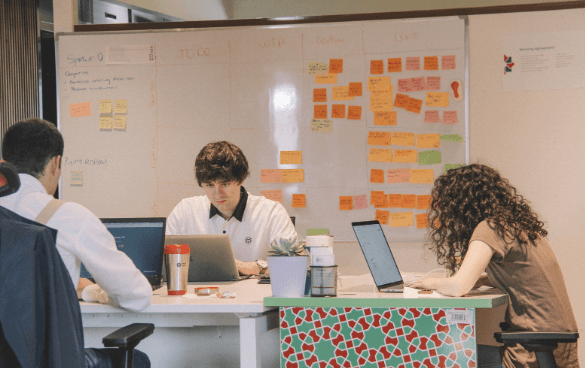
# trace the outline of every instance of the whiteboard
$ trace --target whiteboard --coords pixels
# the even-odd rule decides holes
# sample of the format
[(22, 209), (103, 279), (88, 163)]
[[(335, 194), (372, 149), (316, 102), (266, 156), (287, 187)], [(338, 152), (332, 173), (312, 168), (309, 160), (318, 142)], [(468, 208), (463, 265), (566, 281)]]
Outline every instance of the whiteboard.
[[(194, 160), (200, 149), (211, 141), (228, 140), (240, 147), (250, 162), (251, 175), (243, 184), (251, 194), (282, 195), (282, 202), (291, 216), (295, 216), (297, 230), (303, 237), (309, 228), (327, 228), (336, 240), (356, 240), (350, 222), (389, 217), (389, 223), (383, 227), (389, 240), (421, 240), (427, 230), (417, 227), (416, 216), (427, 212), (419, 208), (377, 208), (371, 201), (372, 191), (394, 194), (425, 196), (430, 194), (433, 179), (443, 173), (446, 164), (465, 164), (468, 160), (466, 18), (451, 17), (433, 19), (379, 20), (271, 26), (249, 26), (151, 31), (57, 34), (58, 65), (59, 127), (65, 139), (60, 195), (63, 200), (81, 203), (100, 217), (167, 216), (182, 198), (204, 194), (194, 178)], [(425, 150), (416, 144), (380, 146), (368, 143), (369, 132), (406, 133), (420, 141), (422, 134), (440, 136), (440, 147), (433, 148), (433, 161), (420, 162)], [(384, 109), (395, 111), (395, 125), (378, 125), (370, 101), (373, 94), (368, 88), (369, 77), (389, 77), (392, 88), (390, 107), (386, 101)], [(302, 177), (286, 183), (261, 177), (269, 169), (281, 170), (302, 169)], [(342, 60), (342, 71), (324, 78), (311, 75), (311, 66), (323, 64), (329, 67), (331, 59)], [(333, 87), (347, 87), (350, 83), (362, 83), (361, 95), (336, 94), (333, 102)], [(326, 105), (326, 131), (315, 131), (316, 110), (315, 105)], [(301, 151), (303, 163), (285, 164), (280, 161), (281, 151)], [(371, 148), (391, 150), (392, 160), (372, 161)], [(414, 110), (393, 106), (399, 93), (415, 101)], [(429, 92), (447, 96), (447, 105), (429, 105)], [(397, 169), (406, 169), (412, 181), (394, 183)], [(305, 207), (292, 207), (293, 194), (305, 194)], [(326, 88), (326, 102), (314, 103), (314, 90)], [(463, 98), (457, 101), (450, 83), (460, 81)], [(415, 158), (415, 162), (395, 162), (399, 151)], [(389, 59), (400, 60), (402, 71), (389, 71)], [(424, 170), (425, 183), (412, 182), (416, 170)], [(333, 104), (343, 106), (345, 117), (333, 117)], [(382, 175), (382, 183), (372, 183), (372, 168)], [(335, 76), (335, 84), (320, 82)], [(396, 212), (407, 215), (395, 220)], [(430, 57), (427, 71), (424, 57)], [(374, 69), (381, 62), (382, 71)]]

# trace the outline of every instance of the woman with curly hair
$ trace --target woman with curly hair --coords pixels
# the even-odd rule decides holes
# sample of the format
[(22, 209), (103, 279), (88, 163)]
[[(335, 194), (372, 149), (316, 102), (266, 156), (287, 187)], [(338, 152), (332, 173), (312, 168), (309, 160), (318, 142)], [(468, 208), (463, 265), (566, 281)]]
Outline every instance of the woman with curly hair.
[[(437, 254), (439, 263), (456, 272), (449, 278), (427, 277), (412, 286), (436, 290), (444, 295), (459, 296), (466, 294), (475, 286), (488, 285), (505, 291), (509, 296), (509, 302), (505, 317), (511, 331), (578, 331), (561, 270), (555, 256), (546, 239), (547, 233), (542, 222), (515, 188), (494, 169), (478, 163), (453, 169), (436, 179), (432, 190), (429, 216), (431, 249)], [(535, 356), (519, 345), (506, 347), (501, 351), (482, 346), (478, 348), (479, 368), (487, 357), (495, 357), (495, 364), (483, 366), (526, 367), (536, 366)], [(579, 367), (577, 343), (569, 344), (560, 344), (554, 353), (559, 367)]]

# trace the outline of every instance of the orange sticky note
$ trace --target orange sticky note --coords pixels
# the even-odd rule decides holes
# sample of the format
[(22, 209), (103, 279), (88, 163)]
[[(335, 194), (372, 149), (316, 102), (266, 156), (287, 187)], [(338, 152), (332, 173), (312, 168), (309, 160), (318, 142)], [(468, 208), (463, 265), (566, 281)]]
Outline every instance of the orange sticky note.
[(403, 108), (407, 108), (409, 103), (410, 97), (407, 95), (396, 93), (394, 104), (395, 107)]
[(425, 56), (424, 59), (424, 70), (439, 70), (439, 61), (437, 56)]
[(417, 203), (416, 208), (419, 209), (428, 209), (430, 205), (431, 197), (430, 195), (417, 195)]
[(402, 59), (400, 58), (389, 58), (388, 61), (388, 72), (401, 72), (402, 70)]
[(282, 170), (280, 169), (261, 169), (261, 182), (264, 183), (282, 183)]
[(281, 151), (280, 154), (280, 164), (302, 164), (302, 151)]
[(282, 190), (263, 190), (265, 191), (261, 191), (261, 196), (263, 196), (267, 198), (268, 199), (282, 203), (283, 203), (283, 197)]
[(384, 202), (384, 197), (386, 197), (384, 191), (371, 191), (370, 200), (370, 204), (377, 205), (382, 205)]
[(418, 134), (417, 137), (417, 148), (440, 148), (441, 143), (440, 140), (440, 134), (436, 133), (437, 134)]
[(367, 144), (370, 145), (380, 145), (387, 146), (391, 145), (391, 132), (375, 131), (369, 131), (368, 134)]
[(367, 85), (368, 90), (373, 91), (391, 91), (392, 86), (391, 83), (391, 78), (389, 77), (369, 77), (368, 80), (368, 87)]
[(411, 172), (411, 183), (430, 184), (432, 184), (434, 179), (434, 170), (432, 169), (412, 169)]
[(349, 96), (349, 86), (334, 86), (336, 87), (332, 87), (332, 101), (350, 100), (354, 100), (354, 96)]
[(410, 169), (406, 168), (404, 169), (391, 169), (387, 171), (387, 175), (388, 183), (410, 183)]
[(313, 90), (313, 102), (327, 102), (327, 89), (325, 88), (318, 88)]
[(388, 195), (389, 199), (389, 203), (388, 203), (390, 208), (402, 208), (403, 204), (403, 198), (402, 194), (390, 194)]
[(285, 183), (299, 183), (304, 182), (304, 170), (302, 169), (283, 169), (282, 172), (282, 182)]
[(339, 210), (353, 210), (353, 197), (351, 196), (340, 196), (339, 199)]
[(344, 72), (343, 71), (343, 59), (330, 59), (329, 70), (330, 73), (335, 73), (335, 74)]
[[(392, 150), (390, 149), (374, 148), (370, 148), (368, 160), (372, 162), (392, 162)], [(415, 157), (415, 161), (413, 162), (416, 162), (416, 154)]]
[(392, 101), (393, 93), (391, 87), (389, 91), (370, 91), (370, 111), (389, 111), (393, 110)]
[(439, 107), (448, 107), (449, 105), (449, 93), (447, 92), (427, 92), (426, 95), (426, 103), (425, 101), (426, 106)]
[(353, 97), (354, 96), (361, 96), (363, 95), (362, 88), (362, 82), (350, 82), (349, 85), (349, 96)]
[(325, 76), (321, 75), (315, 75), (315, 83), (318, 84), (337, 84), (337, 74), (331, 74), (331, 73)]
[(392, 144), (394, 145), (405, 146), (409, 146), (414, 147), (415, 145), (415, 133), (405, 132), (393, 132), (392, 135)]
[(343, 104), (333, 104), (332, 107), (332, 118), (345, 118), (345, 105)]
[(381, 210), (376, 210), (375, 213), (375, 220), (378, 220), (380, 224), (382, 224), (387, 225), (389, 220), (389, 211)]
[(314, 119), (327, 119), (327, 105), (314, 105)]
[(412, 195), (404, 194), (403, 197), (403, 203), (402, 207), (405, 208), (416, 208), (417, 201), (416, 200), (416, 195)]
[(304, 194), (293, 194), (292, 197), (292, 207), (295, 208), (302, 208), (306, 207), (306, 195)]
[(396, 111), (375, 111), (374, 114), (374, 125), (397, 125), (397, 115)]
[(378, 169), (371, 169), (370, 179), (370, 183), (384, 183), (384, 170)]
[(383, 60), (371, 60), (370, 63), (370, 74), (383, 74), (384, 70), (384, 65)]
[[(416, 163), (417, 161), (417, 151), (415, 150), (395, 150), (394, 153), (393, 162), (400, 163)], [(411, 173), (411, 183), (412, 181), (412, 171)]]
[(418, 214), (414, 217), (416, 217), (416, 225), (417, 229), (429, 228), (428, 218), (428, 215), (426, 214)]
[(394, 213), (390, 214), (390, 226), (393, 227), (401, 227), (414, 226), (414, 217), (412, 212), (403, 212), (401, 213)]
[(347, 119), (352, 120), (360, 120), (361, 118), (361, 113), (362, 107), (360, 106), (348, 106), (348, 114)]
[(374, 205), (375, 208), (388, 208), (388, 195), (384, 195), (382, 199), (384, 199), (383, 200), (382, 204)]
[(85, 103), (70, 104), (70, 114), (72, 118), (79, 117), (87, 116), (91, 116), (91, 103), (89, 102), (83, 102)]
[(423, 101), (419, 99), (414, 98), (410, 98), (409, 101), (408, 105), (406, 108), (407, 111), (413, 112), (419, 114), (421, 111)]

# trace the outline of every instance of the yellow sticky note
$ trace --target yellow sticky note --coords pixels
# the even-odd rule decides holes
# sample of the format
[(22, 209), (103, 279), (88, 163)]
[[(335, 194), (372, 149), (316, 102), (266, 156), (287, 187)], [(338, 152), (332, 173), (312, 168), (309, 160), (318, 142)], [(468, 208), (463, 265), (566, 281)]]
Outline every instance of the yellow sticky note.
[(325, 119), (312, 119), (311, 124), (311, 128), (309, 129), (313, 132), (323, 132), (332, 133), (333, 131), (333, 123), (331, 120)]
[(397, 115), (396, 111), (375, 111), (374, 114), (374, 125), (397, 125)]
[(114, 112), (114, 113), (119, 114), (126, 114), (128, 111), (127, 104), (127, 100), (125, 99), (117, 99), (116, 101), (115, 99)]
[(393, 100), (393, 88), (391, 87), (389, 91), (370, 91), (370, 111), (392, 111), (393, 109), (392, 98)]
[(89, 102), (83, 102), (85, 103), (70, 104), (70, 114), (72, 118), (79, 117), (87, 116), (91, 116), (91, 103)]
[(282, 177), (283, 177), (282, 169), (261, 169), (261, 182), (264, 183), (282, 183), (283, 181)]
[(280, 154), (280, 164), (302, 164), (302, 151), (281, 151)]
[(434, 170), (432, 169), (412, 169), (411, 172), (411, 183), (430, 184), (432, 184), (434, 180)]
[(353, 210), (353, 196), (340, 196), (339, 199), (339, 209), (342, 210)]
[(389, 211), (383, 210), (376, 210), (375, 213), (375, 220), (378, 220), (380, 223), (381, 224), (387, 225), (388, 224), (389, 216)]
[(393, 227), (403, 227), (414, 226), (414, 219), (413, 212), (403, 212), (401, 213), (391, 213), (390, 216), (390, 226)]
[(119, 130), (126, 130), (126, 126), (127, 116), (123, 115), (115, 115), (113, 125), (114, 129)]
[(349, 86), (339, 86), (335, 87), (332, 87), (332, 101), (349, 100), (354, 100), (354, 97), (349, 95)]
[(368, 133), (368, 137), (367, 144), (370, 145), (380, 145), (387, 146), (391, 145), (391, 132), (375, 131), (369, 131)]
[(282, 203), (283, 203), (283, 197), (282, 190), (264, 190), (260, 192), (260, 194), (268, 199)]
[(447, 92), (427, 92), (426, 95), (426, 103), (425, 101), (426, 106), (437, 107), (448, 107), (449, 105), (449, 93)]
[(102, 114), (108, 114), (112, 113), (112, 101), (110, 100), (99, 100), (99, 113)]
[(403, 132), (393, 132), (392, 135), (392, 144), (394, 145), (405, 146), (410, 146), (414, 147), (415, 145), (415, 133)]
[(390, 91), (391, 87), (391, 77), (370, 77), (369, 76), (368, 81), (367, 89), (371, 91)]
[(292, 197), (292, 207), (295, 208), (302, 208), (306, 207), (306, 195), (304, 194), (293, 194)]
[[(368, 160), (372, 162), (392, 162), (392, 149), (370, 148)], [(415, 155), (415, 163), (416, 161), (416, 153)]]
[(315, 83), (318, 84), (337, 84), (337, 74), (329, 74), (325, 76), (319, 75), (315, 75)]
[(329, 73), (329, 68), (328, 64), (319, 62), (309, 62), (307, 65), (307, 74), (310, 75), (314, 75), (327, 76)]
[(113, 118), (110, 116), (100, 116), (99, 123), (99, 129), (102, 130), (111, 130), (113, 125)]
[(71, 171), (70, 185), (73, 186), (79, 186), (79, 187), (83, 186), (83, 172), (79, 171)]
[(283, 183), (299, 183), (304, 182), (304, 170), (302, 169), (283, 169), (282, 177)]
[[(394, 153), (393, 162), (398, 163), (416, 163), (417, 161), (417, 151), (415, 150), (395, 150)], [(412, 177), (412, 172), (411, 175)]]
[(440, 148), (440, 134), (436, 133), (438, 134), (418, 134), (417, 137), (417, 148)]

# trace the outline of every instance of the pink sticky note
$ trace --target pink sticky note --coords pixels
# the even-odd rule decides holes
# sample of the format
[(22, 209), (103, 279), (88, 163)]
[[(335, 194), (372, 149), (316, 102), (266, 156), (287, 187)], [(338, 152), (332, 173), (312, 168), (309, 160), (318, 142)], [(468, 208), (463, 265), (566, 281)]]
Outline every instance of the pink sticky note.
[(425, 115), (424, 122), (427, 123), (436, 123), (440, 122), (440, 118), (439, 111), (437, 110), (427, 110), (426, 112), (425, 110)]
[(364, 209), (368, 208), (368, 204), (367, 195), (363, 194), (365, 195), (361, 195), (353, 196), (353, 208), (356, 209)]
[(442, 70), (447, 70), (456, 69), (456, 59), (455, 55), (445, 55), (443, 56), (442, 57)]
[(267, 198), (268, 199), (282, 203), (283, 203), (283, 195), (282, 190), (265, 190), (261, 191), (261, 196), (263, 196)]
[(388, 183), (410, 183), (410, 178), (411, 174), (410, 169), (390, 169), (392, 170), (387, 170), (387, 177)]
[(405, 69), (408, 70), (420, 70), (420, 57), (406, 57), (406, 65)]
[(413, 82), (412, 78), (409, 78), (405, 79), (399, 79), (398, 82), (398, 92), (402, 93), (407, 92), (411, 92), (413, 89)]
[(443, 114), (443, 123), (446, 124), (453, 124), (458, 123), (458, 120), (457, 111), (444, 111)]
[(72, 118), (79, 117), (87, 116), (91, 116), (91, 103), (89, 102), (83, 102), (85, 103), (70, 104), (70, 114)]
[(426, 82), (426, 90), (440, 90), (440, 77), (438, 76), (428, 76)]
[(264, 183), (282, 183), (283, 181), (283, 173), (282, 169), (261, 169), (261, 182)]
[(413, 91), (423, 91), (425, 88), (425, 78), (423, 77), (414, 77), (416, 78), (412, 78), (413, 87)]

